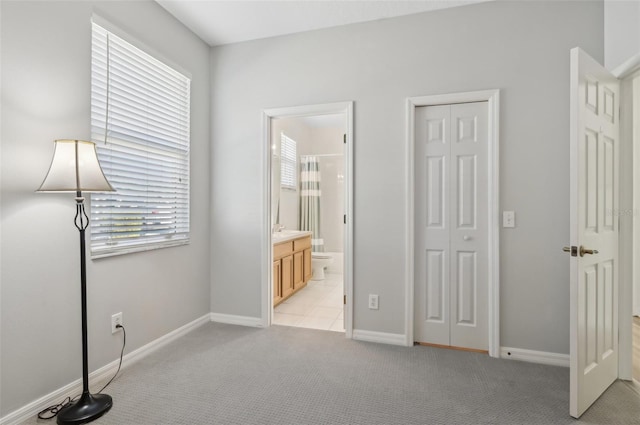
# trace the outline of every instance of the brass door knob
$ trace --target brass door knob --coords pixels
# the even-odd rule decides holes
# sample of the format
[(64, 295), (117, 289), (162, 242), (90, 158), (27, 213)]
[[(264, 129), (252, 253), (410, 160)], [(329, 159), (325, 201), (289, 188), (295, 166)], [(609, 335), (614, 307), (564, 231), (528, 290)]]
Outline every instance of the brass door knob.
[(592, 255), (594, 254), (598, 254), (598, 250), (586, 249), (582, 246), (580, 246), (580, 248), (579, 252), (581, 257), (582, 257), (586, 254)]

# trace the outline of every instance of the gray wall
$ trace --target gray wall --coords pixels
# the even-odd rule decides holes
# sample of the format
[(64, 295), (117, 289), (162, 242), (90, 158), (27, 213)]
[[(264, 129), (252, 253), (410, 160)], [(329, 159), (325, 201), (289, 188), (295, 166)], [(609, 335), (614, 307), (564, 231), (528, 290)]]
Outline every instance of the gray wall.
[(604, 60), (604, 64), (607, 69), (612, 70), (619, 66), (632, 57), (640, 54), (640, 1), (604, 0), (604, 7), (605, 54)]
[(78, 233), (73, 224), (75, 210), (73, 194), (34, 194), (46, 174), (53, 152), (53, 140), (57, 138), (89, 138), (91, 29), (90, 18), (95, 12), (192, 74), (191, 245), (88, 261), (88, 290), (90, 370), (94, 370), (118, 358), (123, 335), (111, 336), (110, 319), (112, 313), (123, 311), (129, 352), (209, 312), (210, 283), (209, 260), (209, 111), (210, 97), (209, 48), (153, 1), (117, 2), (1, 2), (2, 121), (1, 204), (1, 364), (0, 417), (81, 377), (79, 258)]
[[(603, 58), (603, 2), (513, 2), (493, 2), (214, 48), (212, 52), (212, 196), (212, 287), (211, 308), (213, 312), (255, 317), (261, 316), (261, 235), (269, 229), (263, 229), (262, 109), (350, 100), (355, 101), (355, 194), (354, 325), (355, 329), (404, 334), (405, 270), (405, 101), (411, 96), (501, 88), (500, 169), (501, 209), (516, 210), (517, 228), (501, 231), (501, 345), (559, 353), (569, 353), (568, 259), (559, 249), (568, 242), (569, 48), (580, 46), (601, 62)], [(368, 293), (380, 294), (380, 310), (367, 310)]]

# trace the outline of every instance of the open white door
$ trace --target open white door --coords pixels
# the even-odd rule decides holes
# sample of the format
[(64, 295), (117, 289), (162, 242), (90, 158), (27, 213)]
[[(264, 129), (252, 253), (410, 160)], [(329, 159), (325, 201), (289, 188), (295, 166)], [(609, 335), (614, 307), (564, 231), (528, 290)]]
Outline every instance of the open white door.
[(619, 191), (618, 173), (619, 153), (619, 82), (614, 76), (579, 48), (573, 48), (571, 52), (570, 115), (570, 237), (572, 246), (564, 248), (571, 253), (570, 266), (570, 415), (579, 418), (591, 405), (618, 377), (618, 215)]

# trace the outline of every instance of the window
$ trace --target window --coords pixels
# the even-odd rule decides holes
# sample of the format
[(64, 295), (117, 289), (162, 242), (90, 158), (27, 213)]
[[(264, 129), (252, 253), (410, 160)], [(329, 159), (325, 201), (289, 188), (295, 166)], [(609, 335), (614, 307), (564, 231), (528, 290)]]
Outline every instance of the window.
[(92, 140), (97, 144), (98, 155), (105, 174), (117, 192), (91, 195), (91, 254), (95, 257), (152, 249), (188, 243), (189, 231), (190, 79), (93, 22), (92, 33), (91, 117)]
[(296, 142), (292, 139), (288, 137), (283, 133), (281, 133), (281, 188), (297, 190), (297, 153)]

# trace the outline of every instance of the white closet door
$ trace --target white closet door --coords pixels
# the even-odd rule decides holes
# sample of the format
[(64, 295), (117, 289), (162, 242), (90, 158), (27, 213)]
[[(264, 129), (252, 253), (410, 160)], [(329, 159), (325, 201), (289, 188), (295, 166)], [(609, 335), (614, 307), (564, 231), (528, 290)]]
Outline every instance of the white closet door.
[(450, 246), (451, 258), (450, 285), (450, 345), (454, 346), (484, 350), (488, 350), (488, 263), (488, 180), (487, 159), (488, 153), (487, 102), (451, 105), (451, 173)]
[(487, 308), (488, 242), (487, 157), (488, 153), (487, 102), (473, 103), (416, 108), (415, 147), (415, 213), (416, 244), (415, 255), (415, 340), (419, 342), (484, 350), (488, 350), (488, 313)]
[(450, 145), (450, 106), (416, 107), (415, 122), (415, 209), (415, 245), (415, 286), (414, 291), (415, 309), (414, 332), (416, 341), (444, 345), (449, 345), (450, 339), (449, 322), (450, 296), (449, 291), (450, 269), (449, 263), (450, 215), (450, 182), (449, 173), (451, 152)]

